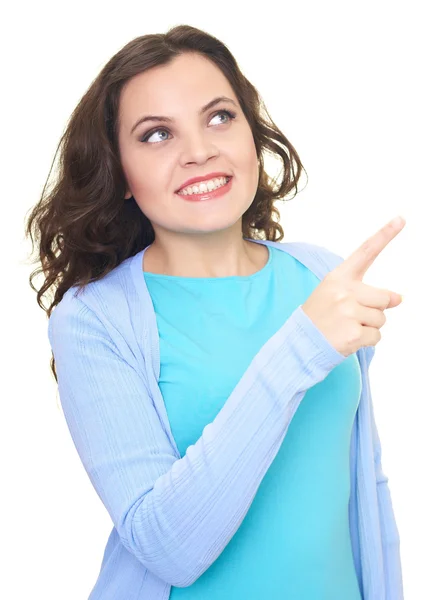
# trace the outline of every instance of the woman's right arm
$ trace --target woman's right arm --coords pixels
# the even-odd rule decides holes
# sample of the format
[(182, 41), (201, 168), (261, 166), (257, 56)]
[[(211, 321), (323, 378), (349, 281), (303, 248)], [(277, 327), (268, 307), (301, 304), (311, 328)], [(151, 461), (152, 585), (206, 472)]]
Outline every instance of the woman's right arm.
[(55, 360), (61, 404), (77, 452), (96, 491), (109, 514), (124, 546), (150, 571), (175, 587), (188, 587), (207, 570), (228, 544), (242, 522), (268, 469), (277, 453), (293, 416), (307, 390), (324, 379), (331, 370), (346, 358), (334, 348), (299, 306), (258, 352), (214, 420), (206, 425), (200, 438), (178, 459), (157, 414), (147, 383), (143, 367), (125, 359), (98, 317), (82, 300), (67, 293), (52, 313), (49, 321), (48, 334)]

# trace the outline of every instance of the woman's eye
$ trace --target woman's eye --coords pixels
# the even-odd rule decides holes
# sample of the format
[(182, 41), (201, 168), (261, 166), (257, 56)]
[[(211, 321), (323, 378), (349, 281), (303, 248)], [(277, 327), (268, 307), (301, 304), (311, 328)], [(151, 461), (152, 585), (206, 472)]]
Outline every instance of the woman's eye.
[[(155, 134), (159, 132), (164, 132), (168, 134), (168, 131), (165, 129), (158, 129), (153, 132), (149, 134), (147, 134), (149, 135), (141, 140), (143, 142), (145, 142), (146, 141)], [(152, 142), (155, 143), (159, 143), (157, 142)], [(162, 141), (161, 139), (160, 141)]]
[[(216, 113), (212, 116), (211, 120), (219, 115), (224, 114), (228, 117), (228, 121), (222, 122), (217, 124), (225, 124), (235, 118), (236, 114), (234, 112), (226, 110), (221, 110)], [(140, 141), (143, 142), (147, 142), (155, 134), (159, 132), (164, 132), (168, 134), (168, 130), (164, 128), (158, 128), (154, 130), (147, 133)], [(158, 143), (161, 141), (167, 141), (167, 139), (163, 138), (158, 141), (150, 143)]]

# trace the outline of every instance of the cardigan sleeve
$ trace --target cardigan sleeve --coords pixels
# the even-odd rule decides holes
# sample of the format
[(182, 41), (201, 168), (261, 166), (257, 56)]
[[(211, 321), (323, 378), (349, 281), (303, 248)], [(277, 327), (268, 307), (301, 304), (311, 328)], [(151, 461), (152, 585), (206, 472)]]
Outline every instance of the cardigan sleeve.
[(383, 470), (382, 461), (382, 448), (373, 409), (372, 395), (370, 392), (370, 386), (369, 367), (376, 350), (374, 346), (367, 346), (366, 351), (367, 367), (368, 371), (367, 378), (367, 383), (369, 391), (372, 431), (377, 492), (384, 563), (384, 567), (386, 587), (386, 600), (403, 600), (403, 591), (402, 570), (400, 552), (400, 538), (392, 503), (391, 494), (388, 484), (388, 477)]
[(299, 306), (255, 356), (214, 420), (206, 425), (200, 438), (188, 448), (184, 457), (178, 458), (158, 415), (147, 381), (145, 361), (137, 360), (129, 347), (128, 354), (122, 342), (125, 332), (112, 330), (102, 313), (96, 313), (75, 295), (65, 294), (50, 316), (48, 334), (55, 361), (61, 406), (76, 449), (89, 478), (112, 520), (122, 543), (149, 571), (175, 587), (187, 587), (203, 574), (228, 544), (242, 522), (267, 471), (278, 451), (293, 416), (307, 389), (324, 379), (332, 369), (347, 358), (334, 348)]

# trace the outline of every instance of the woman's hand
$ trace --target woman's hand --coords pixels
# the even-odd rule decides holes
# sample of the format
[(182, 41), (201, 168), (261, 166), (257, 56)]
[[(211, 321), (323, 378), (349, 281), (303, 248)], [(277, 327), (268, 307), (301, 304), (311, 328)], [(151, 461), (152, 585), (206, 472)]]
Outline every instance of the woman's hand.
[(385, 309), (398, 306), (402, 300), (400, 295), (390, 290), (376, 288), (362, 282), (363, 277), (376, 258), (388, 244), (404, 228), (405, 222), (401, 217), (400, 223), (394, 223), (395, 218), (368, 239), (343, 262), (327, 274), (301, 307), (337, 351), (347, 356), (355, 352), (362, 346), (375, 346), (381, 339), (380, 328), (386, 323)]

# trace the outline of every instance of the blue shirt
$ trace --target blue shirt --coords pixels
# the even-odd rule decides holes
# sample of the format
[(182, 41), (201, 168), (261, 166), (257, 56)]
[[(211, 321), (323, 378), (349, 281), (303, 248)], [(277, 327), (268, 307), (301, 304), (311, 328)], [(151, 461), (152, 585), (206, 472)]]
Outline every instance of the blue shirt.
[[(281, 445), (258, 489), (248, 512), (233, 537), (213, 564), (189, 587), (172, 587), (170, 599), (224, 600), (270, 598), (293, 600), (361, 600), (351, 549), (348, 512), (350, 490), (349, 449), (352, 427), (360, 396), (361, 375), (357, 357), (354, 353), (335, 368), (325, 379), (309, 389), (294, 415)], [(144, 273), (155, 311), (160, 343), (160, 369), (159, 384), (175, 441), (181, 455), (202, 436), (203, 428), (214, 420), (256, 354), (321, 281), (290, 254), (269, 247), (269, 262), (263, 269), (250, 276), (193, 278)]]
[(62, 407), (77, 451), (93, 485), (114, 522), (90, 600), (163, 600), (169, 598), (241, 598), (260, 597), (311, 598), (313, 585), (316, 599), (403, 600), (398, 533), (386, 477), (382, 470), (380, 444), (373, 413), (367, 370), (376, 348), (369, 346), (346, 358), (335, 350), (300, 307), (321, 279), (343, 259), (323, 248), (304, 243), (257, 242), (270, 246), (269, 262), (262, 270), (248, 277), (186, 279), (143, 273), (143, 250), (125, 261), (102, 279), (91, 283), (76, 296), (76, 288), (69, 289), (50, 317), (48, 332), (55, 359)]

